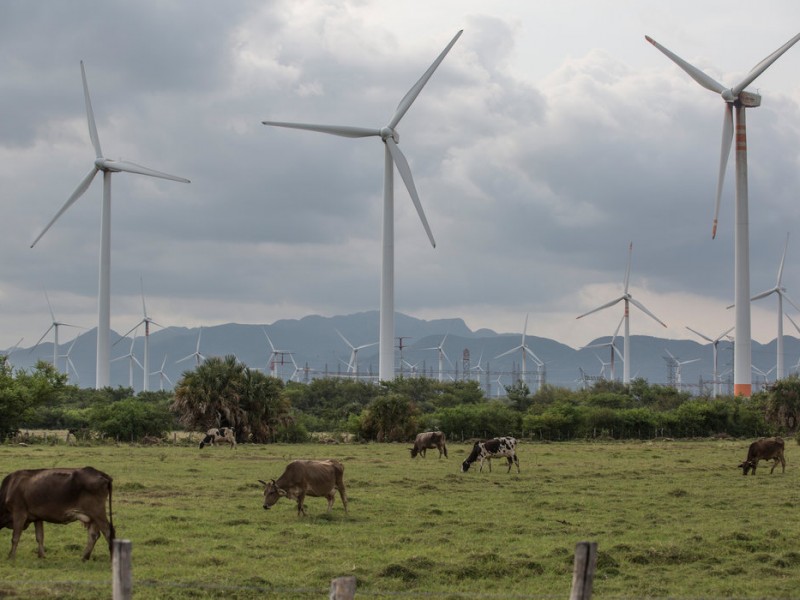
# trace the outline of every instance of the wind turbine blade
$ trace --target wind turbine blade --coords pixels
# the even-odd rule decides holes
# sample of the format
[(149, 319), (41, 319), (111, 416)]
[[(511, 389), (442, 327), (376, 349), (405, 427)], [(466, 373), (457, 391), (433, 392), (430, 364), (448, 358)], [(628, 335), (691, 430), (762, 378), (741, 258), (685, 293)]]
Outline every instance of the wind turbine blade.
[(55, 324), (51, 324), (48, 328), (31, 349), (30, 352), (32, 352), (42, 341), (47, 335), (51, 329), (55, 328)]
[(576, 317), (576, 320), (586, 316), (604, 309), (614, 305), (624, 299), (624, 295), (620, 297), (607, 303)]
[(262, 330), (270, 346), (272, 352), (275, 354), (276, 350), (270, 338), (267, 333), (265, 328), (262, 327)]
[(800, 309), (796, 303), (784, 292), (779, 292), (785, 300), (787, 300), (791, 306), (795, 308), (796, 310), (800, 311)]
[(619, 330), (624, 321), (625, 317), (624, 315), (623, 315), (620, 320), (617, 327), (611, 340), (612, 346), (615, 339), (618, 335)]
[(351, 349), (354, 349), (354, 347), (349, 341), (337, 328), (336, 330), (337, 334), (340, 336)]
[(147, 313), (146, 308), (144, 291), (143, 284), (143, 277), (140, 276), (140, 284), (142, 301), (143, 309), (143, 315), (146, 320), (147, 318)]
[(751, 301), (754, 301), (768, 296), (776, 292), (776, 288), (772, 288), (768, 290), (755, 295), (755, 296), (751, 297)]
[(51, 314), (52, 321), (54, 324), (56, 320), (52, 306), (50, 300), (49, 302), (49, 297), (46, 290), (44, 290), (44, 292), (48, 306), (50, 314)]
[(721, 94), (727, 88), (700, 70), (684, 60), (648, 36), (645, 36), (646, 40), (664, 54), (675, 63), (691, 77), (702, 86), (707, 89)]
[(799, 335), (800, 333), (800, 327), (787, 313), (786, 316), (798, 332)]
[(522, 346), (517, 346), (499, 355), (495, 356), (495, 359), (497, 359), (512, 353), (513, 352), (520, 349), (521, 347)]
[(629, 253), (628, 262), (625, 275), (624, 284), (624, 294), (626, 295), (628, 294), (630, 271), (631, 271), (632, 253), (632, 240), (629, 244)]
[(102, 158), (102, 152), (100, 144), (93, 111), (90, 98), (87, 80), (83, 61), (80, 62), (84, 93), (89, 132), (92, 144), (94, 148), (97, 158)]
[(405, 157), (393, 139), (389, 136), (385, 141), (394, 162), (405, 184), (431, 243), (434, 248), (436, 245), (434, 238), (426, 218), (416, 189), (414, 183), (410, 168)]
[(142, 320), (129, 330), (115, 342), (111, 345), (114, 346), (124, 339), (131, 333), (135, 331), (144, 321), (145, 320)]
[(31, 244), (30, 248), (33, 248), (60, 216), (81, 196), (85, 193), (99, 169), (95, 166), (92, 169), (84, 178), (70, 196), (62, 207), (40, 233)]
[(642, 304), (634, 299), (630, 297), (629, 301), (633, 304), (643, 312), (649, 316), (660, 324), (664, 327), (668, 326), (660, 320)]
[(715, 341), (703, 334), (687, 326), (685, 328), (692, 332), (709, 342), (713, 343)]
[(539, 358), (533, 351), (526, 347), (522, 348), (526, 353), (532, 357), (538, 366), (542, 366), (544, 363)]
[(105, 159), (101, 161), (102, 167), (113, 172), (126, 172), (143, 175), (186, 183), (190, 183), (190, 180), (188, 179), (158, 171), (129, 161)]
[(381, 133), (380, 129), (346, 126), (311, 124), (271, 121), (261, 121), (264, 125), (318, 132), (350, 138), (356, 138), (377, 136), (380, 137)]
[(730, 155), (733, 137), (733, 105), (727, 102), (724, 106), (723, 126), (721, 143), (720, 164), (712, 229), (712, 239), (714, 239), (716, 234), (721, 199), (721, 195), (728, 161)]
[(422, 76), (406, 94), (400, 102), (388, 126), (390, 129), (394, 129), (413, 103), (430, 78), (463, 32), (463, 30), (459, 30), (454, 37), (428, 69)]
[(787, 232), (786, 240), (784, 250), (779, 269), (777, 279), (777, 283), (775, 287), (780, 288), (782, 276), (788, 245), (789, 237), (789, 233)]
[(762, 73), (784, 53), (800, 39), (800, 34), (797, 34), (785, 44), (757, 64), (740, 83), (733, 87), (731, 90), (734, 97), (738, 96), (746, 87)]

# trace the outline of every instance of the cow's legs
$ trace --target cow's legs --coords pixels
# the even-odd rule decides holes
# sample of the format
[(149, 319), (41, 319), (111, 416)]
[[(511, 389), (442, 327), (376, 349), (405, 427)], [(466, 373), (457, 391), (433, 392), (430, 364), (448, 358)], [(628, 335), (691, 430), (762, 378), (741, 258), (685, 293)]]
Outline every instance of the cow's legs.
[(331, 491), (328, 495), (326, 495), (327, 502), (328, 500), (327, 512), (330, 512), (334, 503), (335, 499), (335, 492), (336, 491), (332, 490)]
[[(517, 467), (518, 471), (519, 474), (520, 472), (519, 461), (517, 455), (516, 457), (516, 453), (513, 458), (513, 460)], [(509, 463), (509, 472), (511, 467), (511, 466)]]
[(303, 515), (305, 517), (306, 513), (304, 505), (304, 498), (305, 494), (304, 493), (300, 493), (297, 498), (298, 512), (298, 516)]
[(35, 531), (35, 535), (38, 547), (38, 557), (43, 559), (45, 555), (44, 548), (44, 541), (43, 522), (40, 520), (34, 522)]
[(507, 459), (508, 466), (507, 473), (509, 473), (511, 469), (513, 464), (513, 461), (512, 457), (508, 456)]
[(785, 473), (785, 459), (782, 457), (777, 457), (773, 459), (773, 464), (771, 469), (770, 474), (772, 474), (776, 466), (780, 463), (782, 464), (782, 472)]
[(8, 556), (9, 559), (15, 559), (17, 548), (23, 530), (27, 528), (28, 523), (23, 519), (13, 519), (12, 524), (12, 544), (10, 552)]
[(337, 483), (336, 487), (337, 487), (342, 502), (346, 513), (348, 512), (347, 503), (347, 498), (345, 488), (343, 483)]
[(93, 521), (87, 524), (87, 544), (84, 550), (82, 557), (83, 560), (88, 560), (90, 557), (97, 540), (100, 536), (100, 533), (96, 524)]

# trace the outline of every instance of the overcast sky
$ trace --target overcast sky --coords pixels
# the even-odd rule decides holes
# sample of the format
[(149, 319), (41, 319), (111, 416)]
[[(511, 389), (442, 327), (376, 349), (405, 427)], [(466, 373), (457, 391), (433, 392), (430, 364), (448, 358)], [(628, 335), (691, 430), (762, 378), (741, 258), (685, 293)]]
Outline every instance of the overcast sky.
[[(668, 325), (667, 330), (632, 308), (631, 333), (694, 339), (686, 325), (715, 338), (733, 322), (733, 204), (733, 170), (729, 164), (717, 240), (710, 239), (723, 110), (721, 97), (702, 88), (643, 39), (646, 34), (728, 86), (739, 82), (753, 66), (800, 31), (800, 4), (793, 1), (631, 1), (339, 0), (46, 1), (2, 0), (0, 9), (0, 348), (33, 345), (51, 323), (45, 289), (57, 319), (89, 329), (97, 326), (97, 287), (102, 177), (61, 217), (32, 250), (30, 244), (92, 167), (94, 155), (87, 127), (80, 70), (83, 59), (104, 156), (125, 159), (192, 180), (185, 184), (122, 173), (112, 176), (112, 328), (123, 334), (141, 318), (140, 277), (151, 317), (163, 325), (192, 326), (226, 323), (264, 323), (316, 314), (328, 316), (379, 309), (383, 147), (378, 138), (353, 139), (266, 127), (262, 119), (378, 127), (386, 125), (398, 103), (460, 28), (465, 31), (397, 128), (438, 247), (432, 248), (399, 176), (395, 176), (396, 310), (425, 319), (461, 316), (470, 327), (519, 333), (529, 312), (528, 335), (550, 337), (576, 347), (614, 331), (622, 314), (622, 304), (576, 321), (576, 316), (621, 295), (630, 241), (633, 245), (630, 293)], [(787, 233), (791, 233), (782, 283), (792, 299), (800, 294), (800, 188), (800, 43), (747, 88), (763, 94), (762, 106), (747, 113), (749, 150), (751, 293), (774, 287)], [(753, 338), (764, 342), (776, 337), (776, 301), (773, 297), (753, 304)], [(79, 331), (61, 329), (62, 344)]]

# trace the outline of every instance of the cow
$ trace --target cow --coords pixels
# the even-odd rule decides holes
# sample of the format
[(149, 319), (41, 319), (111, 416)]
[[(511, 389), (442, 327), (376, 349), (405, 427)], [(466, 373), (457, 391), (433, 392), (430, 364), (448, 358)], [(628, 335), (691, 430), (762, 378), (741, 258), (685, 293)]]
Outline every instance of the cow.
[[(81, 468), (54, 468), (18, 470), (7, 475), (0, 484), (0, 529), (7, 527), (12, 529), (12, 543), (9, 559), (15, 558), (20, 536), (30, 523), (34, 523), (39, 557), (44, 558), (43, 522), (66, 524), (77, 520), (82, 522), (88, 531), (88, 540), (82, 556), (83, 560), (88, 560), (101, 533), (108, 543), (110, 553), (115, 535), (112, 510), (112, 477), (92, 467)], [(106, 498), (108, 502), (108, 519), (105, 510)]]
[(233, 450), (236, 446), (236, 438), (234, 430), (228, 427), (210, 428), (201, 442), (200, 441), (199, 448), (201, 449), (206, 445), (213, 445), (223, 443), (228, 443)]
[(347, 497), (343, 477), (344, 467), (338, 460), (295, 460), (290, 463), (278, 479), (267, 482), (258, 480), (264, 487), (264, 497), (263, 506), (265, 510), (269, 509), (282, 497), (297, 500), (298, 516), (306, 514), (304, 503), (304, 499), (306, 495), (313, 497), (325, 497), (329, 503), (326, 511), (330, 512), (335, 498), (337, 488), (346, 513), (347, 513)]
[(512, 464), (516, 464), (519, 473), (520, 471), (519, 462), (515, 452), (517, 441), (514, 437), (500, 437), (482, 441), (476, 441), (470, 454), (462, 464), (461, 471), (465, 473), (476, 460), (480, 461), (480, 467), (479, 472), (482, 471), (484, 461), (488, 461), (489, 467), (491, 473), (491, 458), (506, 457), (508, 462), (508, 473), (511, 470)]
[(752, 475), (755, 475), (757, 466), (760, 460), (773, 460), (773, 464), (769, 474), (772, 474), (779, 461), (782, 466), (782, 472), (785, 473), (784, 440), (778, 436), (774, 438), (762, 438), (752, 443), (749, 447), (746, 460), (739, 465), (743, 472), (743, 475), (747, 475), (749, 470), (752, 469)]
[(415, 439), (413, 448), (410, 448), (411, 458), (415, 458), (418, 454), (425, 458), (427, 449), (438, 448), (440, 459), (443, 453), (446, 458), (448, 457), (446, 443), (445, 434), (440, 431), (432, 431), (418, 434)]

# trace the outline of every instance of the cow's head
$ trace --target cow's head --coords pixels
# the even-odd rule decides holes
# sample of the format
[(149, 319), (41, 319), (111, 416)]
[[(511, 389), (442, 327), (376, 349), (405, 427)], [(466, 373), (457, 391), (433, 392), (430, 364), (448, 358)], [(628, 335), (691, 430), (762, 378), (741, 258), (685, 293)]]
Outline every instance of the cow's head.
[(416, 447), (409, 448), (411, 456), (411, 458), (415, 458), (419, 452), (418, 448), (415, 446)]
[(467, 472), (469, 469), (471, 464), (472, 464), (469, 460), (465, 460), (462, 464), (461, 467), (461, 471), (463, 472)]
[(274, 479), (264, 483), (263, 479), (258, 481), (264, 486), (264, 498), (263, 507), (266, 511), (273, 506), (280, 498), (286, 496), (286, 491), (278, 487)]
[(755, 473), (755, 461), (749, 460), (747, 460), (743, 462), (737, 467), (742, 468), (743, 472), (743, 475), (747, 475), (751, 468)]

